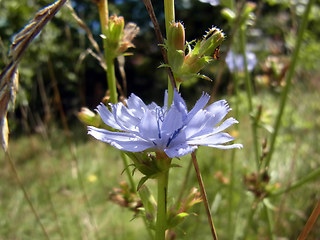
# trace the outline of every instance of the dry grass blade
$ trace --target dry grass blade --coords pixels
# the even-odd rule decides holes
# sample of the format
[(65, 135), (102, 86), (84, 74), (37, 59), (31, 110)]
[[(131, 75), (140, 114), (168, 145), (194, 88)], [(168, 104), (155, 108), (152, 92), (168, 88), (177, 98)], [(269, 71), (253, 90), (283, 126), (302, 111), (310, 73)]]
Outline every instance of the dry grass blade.
[(0, 125), (1, 143), (4, 150), (7, 151), (8, 145), (8, 137), (9, 131), (7, 121), (7, 117), (8, 105), (10, 100), (14, 103), (15, 98), (18, 87), (18, 75), (17, 66), (22, 58), (23, 54), (29, 45), (32, 41), (40, 32), (43, 28), (53, 17), (60, 9), (67, 0), (58, 0), (52, 4), (38, 11), (35, 16), (15, 37), (12, 43), (10, 51), (10, 61), (0, 74)]

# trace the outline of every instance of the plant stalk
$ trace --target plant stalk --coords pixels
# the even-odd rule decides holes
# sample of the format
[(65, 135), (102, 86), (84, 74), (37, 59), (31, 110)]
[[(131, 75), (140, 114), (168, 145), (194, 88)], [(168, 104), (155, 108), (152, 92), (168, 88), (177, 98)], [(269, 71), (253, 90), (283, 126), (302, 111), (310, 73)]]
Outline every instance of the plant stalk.
[(299, 236), (297, 240), (305, 240), (316, 222), (316, 221), (320, 214), (320, 200), (318, 200), (317, 204), (311, 214), (303, 230)]
[[(155, 32), (159, 46), (160, 46), (161, 51), (164, 61), (165, 64), (168, 64), (168, 61), (166, 49), (163, 47), (164, 43), (163, 37), (161, 32), (160, 27), (154, 12), (152, 4), (150, 0), (143, 0), (143, 1), (148, 12), (151, 20), (154, 26)], [(172, 72), (170, 68), (167, 68), (168, 73), (169, 77), (168, 84), (168, 107), (171, 106), (172, 101), (173, 97), (173, 88), (176, 88), (176, 83)], [(165, 7), (165, 8), (169, 7), (169, 4)], [(173, 21), (174, 19), (174, 13), (173, 15)], [(171, 3), (170, 6), (172, 5)]]
[(130, 184), (131, 191), (136, 192), (136, 188), (135, 183), (133, 179), (132, 175), (129, 170), (128, 167), (129, 165), (126, 154), (122, 151), (120, 151), (122, 160), (125, 167), (126, 168), (125, 171)]
[(280, 129), (281, 119), (283, 114), (287, 99), (295, 69), (298, 59), (298, 55), (300, 50), (304, 32), (307, 26), (308, 18), (311, 8), (314, 3), (314, 0), (309, 0), (304, 12), (301, 25), (298, 32), (298, 36), (292, 56), (290, 65), (286, 78), (286, 83), (281, 95), (281, 100), (278, 113), (277, 116), (274, 126), (274, 131), (271, 137), (270, 145), (269, 149), (269, 153), (266, 158), (265, 166), (268, 167), (270, 163), (274, 150), (275, 143), (278, 135), (279, 127)]
[[(253, 112), (253, 110), (252, 95), (253, 89), (248, 68), (246, 53), (246, 49), (245, 44), (246, 46), (245, 30), (246, 30), (245, 26), (241, 26), (240, 29), (240, 38), (241, 52), (243, 56), (244, 60), (245, 81), (248, 103), (249, 110), (250, 116)], [(253, 117), (251, 117), (251, 125), (253, 141), (253, 144), (255, 156), (255, 160), (257, 172), (259, 172), (260, 167), (259, 158), (258, 140), (256, 119)]]
[(156, 235), (155, 240), (165, 240), (165, 233), (167, 225), (167, 193), (168, 181), (169, 171), (165, 170), (158, 176), (157, 181), (158, 196), (157, 203), (157, 210), (156, 231)]
[(273, 196), (271, 197), (282, 195), (282, 194), (293, 190), (300, 187), (309, 182), (315, 180), (315, 179), (320, 177), (320, 167), (318, 167), (318, 168), (311, 172), (309, 174), (302, 178), (292, 183), (289, 188), (279, 189), (281, 190), (276, 191), (269, 196)]
[(266, 205), (267, 204), (263, 204), (264, 209), (267, 219), (268, 229), (269, 239), (271, 240), (275, 240), (273, 225), (273, 224), (270, 211)]
[[(175, 15), (174, 0), (164, 0), (165, 21), (166, 31), (166, 36), (168, 36), (168, 32), (171, 22), (172, 24), (175, 20)], [(176, 86), (172, 84), (172, 80), (171, 82), (169, 78), (168, 83), (168, 108), (170, 107), (173, 101), (173, 90)], [(175, 83), (175, 78), (174, 81)], [(170, 79), (170, 76), (169, 77)]]
[(41, 220), (38, 213), (37, 212), (32, 203), (30, 197), (21, 180), (17, 170), (14, 162), (8, 152), (7, 150), (5, 153), (5, 156), (9, 162), (11, 168), (15, 178), (19, 186), (22, 191), (27, 202), (32, 212), (35, 217), (37, 222), (40, 226), (44, 235), (45, 239), (50, 240), (50, 238), (46, 229), (41, 221)]
[(107, 70), (107, 78), (108, 86), (110, 97), (110, 102), (114, 104), (118, 102), (118, 100), (116, 84), (115, 68), (114, 61), (115, 59), (111, 56), (105, 51), (105, 55)]
[(214, 225), (212, 218), (208, 201), (207, 196), (202, 178), (199, 168), (196, 156), (194, 152), (191, 153), (193, 163), (196, 173), (201, 194), (205, 207), (207, 215), (208, 221), (212, 235), (212, 239), (214, 240), (218, 240), (218, 239)]

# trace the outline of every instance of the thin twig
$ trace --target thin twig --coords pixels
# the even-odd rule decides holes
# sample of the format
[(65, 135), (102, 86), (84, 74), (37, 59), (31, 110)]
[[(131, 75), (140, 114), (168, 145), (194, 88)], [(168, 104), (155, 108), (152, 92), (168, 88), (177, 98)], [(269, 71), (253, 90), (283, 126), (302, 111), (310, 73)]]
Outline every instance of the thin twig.
[[(149, 14), (151, 20), (154, 26), (155, 33), (157, 38), (165, 64), (168, 64), (168, 61), (166, 49), (164, 47), (164, 40), (161, 32), (160, 27), (154, 12), (152, 4), (150, 0), (143, 0), (144, 3)], [(176, 88), (176, 84), (175, 81), (171, 68), (167, 68), (168, 73), (171, 84), (173, 88)]]
[(317, 204), (314, 209), (309, 218), (303, 230), (299, 236), (297, 240), (305, 240), (309, 233), (313, 227), (316, 221), (320, 214), (320, 200), (318, 200)]
[(23, 191), (24, 196), (26, 199), (30, 208), (42, 230), (47, 240), (50, 240), (48, 233), (45, 228), (41, 221), (39, 216), (32, 203), (28, 193), (25, 188), (20, 178), (14, 163), (9, 154), (7, 150), (5, 153), (5, 155), (9, 162), (13, 173), (15, 178), (19, 185), (21, 190)]
[(201, 194), (202, 196), (206, 211), (208, 220), (210, 227), (213, 239), (214, 240), (218, 240), (218, 239), (214, 225), (211, 214), (208, 202), (207, 196), (202, 178), (197, 161), (196, 155), (193, 151), (192, 154), (191, 153), (193, 163), (196, 173), (200, 189)]

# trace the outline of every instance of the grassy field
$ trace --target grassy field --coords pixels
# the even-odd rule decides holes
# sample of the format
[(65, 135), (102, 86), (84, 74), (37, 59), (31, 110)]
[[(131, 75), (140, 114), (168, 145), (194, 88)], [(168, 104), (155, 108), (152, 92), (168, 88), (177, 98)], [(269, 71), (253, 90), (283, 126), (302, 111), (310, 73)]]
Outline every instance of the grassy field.
[[(123, 170), (122, 162), (118, 151), (87, 136), (85, 126), (73, 128), (72, 142), (69, 144), (63, 131), (56, 127), (47, 128), (47, 135), (39, 134), (11, 136), (9, 152), (22, 183), (50, 239), (104, 239), (113, 240), (148, 239), (148, 233), (141, 218), (134, 219), (134, 213), (110, 201), (109, 194), (113, 188), (119, 186), (119, 182), (127, 180)], [(319, 174), (292, 191), (258, 200), (254, 196), (247, 188), (243, 177), (255, 171), (249, 118), (246, 105), (245, 95), (241, 95), (238, 103), (240, 124), (232, 129), (239, 133), (236, 141), (245, 145), (242, 150), (230, 150), (226, 151), (201, 147), (197, 155), (208, 194), (214, 221), (220, 239), (253, 239), (269, 239), (268, 231), (272, 231), (276, 239), (296, 239), (320, 196), (319, 184), (320, 178)], [(271, 193), (287, 188), (320, 167), (320, 103), (320, 93), (295, 85), (291, 92), (274, 154), (269, 171), (270, 181), (267, 185)], [(9, 162), (1, 151), (0, 188), (0, 240), (31, 239), (47, 239), (26, 199)], [(210, 239), (210, 233), (203, 205), (199, 204), (193, 208), (193, 212), (176, 231), (177, 239)], [(255, 104), (263, 104), (262, 120), (259, 136), (260, 143), (270, 135), (269, 131), (274, 121), (279, 100), (279, 94), (261, 91), (254, 99)], [(191, 158), (187, 156), (174, 162), (183, 167), (172, 169), (170, 173), (169, 204), (176, 200)], [(187, 183), (187, 189), (198, 186), (193, 168)], [(319, 239), (320, 233), (319, 220), (308, 239)], [(150, 179), (146, 184), (156, 196), (154, 181)], [(234, 109), (235, 100), (226, 98)], [(140, 175), (136, 172), (134, 179), (138, 182)], [(256, 207), (254, 213), (251, 207)]]

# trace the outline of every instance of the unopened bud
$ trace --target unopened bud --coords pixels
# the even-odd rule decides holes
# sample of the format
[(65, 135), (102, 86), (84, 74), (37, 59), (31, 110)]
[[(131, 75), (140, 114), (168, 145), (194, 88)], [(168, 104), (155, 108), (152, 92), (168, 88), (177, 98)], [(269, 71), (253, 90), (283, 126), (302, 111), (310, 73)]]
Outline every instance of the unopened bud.
[(87, 125), (98, 127), (99, 127), (101, 121), (99, 115), (96, 115), (95, 113), (91, 111), (87, 108), (83, 107), (79, 113), (78, 112), (78, 117), (81, 122)]
[(167, 43), (169, 46), (176, 50), (181, 50), (183, 51), (185, 47), (185, 32), (184, 27), (181, 22), (176, 22), (171, 24), (168, 30)]
[(224, 39), (224, 33), (219, 29), (214, 27), (210, 29), (204, 37), (200, 44), (199, 55), (201, 56), (205, 56), (203, 55), (209, 56), (213, 55), (217, 47), (220, 46), (220, 45)]
[(108, 27), (107, 32), (108, 30), (108, 35), (107, 37), (111, 44), (119, 45), (120, 42), (122, 37), (124, 26), (124, 19), (122, 16), (118, 17), (115, 15), (114, 15), (109, 18)]
[(235, 20), (236, 18), (236, 13), (232, 10), (228, 8), (224, 8), (221, 12), (222, 16), (224, 16), (227, 20), (231, 22)]

